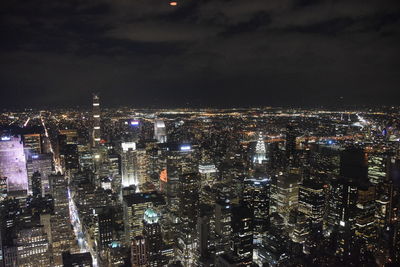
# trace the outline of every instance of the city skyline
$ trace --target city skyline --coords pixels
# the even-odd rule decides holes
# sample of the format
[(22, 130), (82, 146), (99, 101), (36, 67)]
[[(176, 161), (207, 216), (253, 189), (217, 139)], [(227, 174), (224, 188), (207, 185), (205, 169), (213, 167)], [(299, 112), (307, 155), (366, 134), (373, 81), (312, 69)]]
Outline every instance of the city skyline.
[(0, 267), (367, 267), (400, 267), (400, 48), (400, 0), (30, 0), (0, 1), (0, 131)]

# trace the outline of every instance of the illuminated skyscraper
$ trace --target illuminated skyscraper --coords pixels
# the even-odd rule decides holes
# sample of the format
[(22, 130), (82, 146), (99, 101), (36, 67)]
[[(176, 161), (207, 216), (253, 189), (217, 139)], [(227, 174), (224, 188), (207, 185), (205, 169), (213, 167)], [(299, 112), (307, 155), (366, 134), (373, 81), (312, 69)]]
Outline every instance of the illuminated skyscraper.
[(148, 251), (146, 241), (144, 237), (142, 236), (138, 236), (134, 237), (131, 243), (131, 266), (134, 267), (145, 267), (149, 266), (148, 263)]
[(241, 266), (252, 266), (253, 250), (253, 218), (254, 218), (252, 210), (246, 207), (242, 206), (233, 206), (232, 211), (232, 219), (231, 223), (233, 232), (233, 254), (239, 258), (238, 265)]
[(64, 144), (78, 144), (78, 135), (77, 130), (73, 129), (61, 129), (59, 132), (59, 139), (61, 135), (62, 136)]
[(100, 114), (100, 99), (98, 95), (97, 94), (93, 94), (93, 121), (92, 140), (92, 145), (93, 147), (97, 147), (98, 146), (101, 139), (101, 132), (100, 123), (101, 119)]
[(41, 175), (41, 181), (42, 189), (41, 194), (45, 195), (43, 194), (49, 193), (49, 180), (48, 178), (50, 174), (51, 176), (52, 170), (52, 155), (50, 154), (40, 154), (36, 155), (29, 155), (27, 159), (27, 170), (29, 185), (29, 193), (32, 193), (32, 177), (35, 172), (39, 172)]
[(298, 207), (299, 184), (300, 176), (298, 169), (293, 169), (288, 173), (274, 177), (273, 181), (271, 185), (271, 202), (270, 212), (278, 212), (285, 220), (285, 222), (288, 222), (290, 211)]
[(149, 266), (154, 267), (159, 266), (163, 266), (163, 257), (161, 252), (163, 247), (163, 242), (161, 228), (159, 222), (160, 217), (155, 210), (151, 209), (147, 209), (144, 214), (143, 225), (144, 225), (143, 234), (145, 238), (148, 247), (149, 261)]
[(179, 209), (178, 213), (180, 225), (178, 231), (178, 240), (177, 245), (178, 257), (184, 266), (193, 266), (194, 262), (194, 254), (196, 250), (196, 227), (198, 215), (199, 195), (200, 181), (198, 173), (187, 173), (179, 177)]
[(243, 201), (249, 208), (253, 209), (254, 213), (254, 225), (259, 229), (265, 227), (269, 212), (270, 196), (270, 186), (271, 180), (267, 178), (262, 179), (244, 179)]
[(314, 223), (318, 223), (322, 222), (324, 213), (325, 203), (325, 196), (322, 184), (320, 184), (315, 181), (305, 180), (299, 187), (299, 207), (298, 209), (300, 212), (305, 214), (306, 219), (310, 219)]
[(69, 208), (67, 185), (67, 181), (63, 175), (52, 175), (49, 177), (50, 183), (50, 190), (52, 195), (54, 199), (54, 214), (51, 215), (51, 224), (53, 249), (54, 265), (58, 266), (62, 264), (62, 252), (66, 251), (70, 249), (73, 243), (74, 236), (71, 227)]
[(112, 208), (110, 207), (98, 207), (94, 209), (93, 208), (93, 212), (95, 235), (97, 246), (101, 249), (103, 249), (109, 246), (113, 240), (113, 223), (114, 213)]
[(23, 136), (23, 141), (25, 150), (27, 154), (27, 155), (31, 153), (34, 154), (41, 154), (42, 152), (42, 147), (41, 142), (42, 144), (42, 139), (40, 134), (26, 134), (24, 135)]
[(134, 237), (142, 234), (143, 230), (143, 220), (145, 212), (149, 207), (155, 209), (155, 207), (165, 204), (164, 197), (155, 191), (154, 192), (144, 193), (136, 193), (129, 195), (123, 196), (123, 204), (125, 237), (128, 244)]
[(51, 252), (49, 242), (46, 234), (42, 226), (36, 226), (20, 230), (17, 235), (16, 245), (17, 247), (17, 256), (18, 266), (25, 267), (37, 266), (38, 267), (44, 267), (51, 266)]
[(121, 144), (122, 146), (121, 162), (122, 184), (123, 187), (127, 187), (131, 185), (138, 185), (137, 168), (136, 146), (136, 143), (132, 142), (126, 142)]
[(167, 136), (166, 127), (164, 121), (160, 120), (156, 120), (154, 123), (154, 139), (155, 139), (160, 143), (166, 143), (167, 141)]
[(386, 175), (386, 171), (387, 165), (386, 167), (387, 158), (383, 155), (370, 154), (369, 156), (368, 154), (368, 177), (369, 181), (373, 184), (378, 184), (385, 181)]
[(255, 152), (253, 159), (253, 162), (258, 164), (262, 164), (263, 161), (266, 160), (266, 148), (263, 136), (261, 132), (259, 133), (259, 137), (256, 145)]
[(26, 165), (26, 160), (22, 141), (20, 137), (5, 136), (1, 136), (0, 143), (0, 177), (7, 177), (8, 187), (8, 191), (28, 190), (28, 179)]

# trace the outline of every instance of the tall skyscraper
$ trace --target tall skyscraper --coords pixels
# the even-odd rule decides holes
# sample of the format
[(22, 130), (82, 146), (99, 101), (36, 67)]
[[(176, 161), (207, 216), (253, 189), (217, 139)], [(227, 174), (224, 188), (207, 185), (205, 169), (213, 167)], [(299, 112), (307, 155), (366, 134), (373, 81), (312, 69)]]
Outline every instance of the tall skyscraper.
[(261, 229), (265, 228), (267, 219), (269, 214), (270, 196), (270, 186), (271, 180), (267, 178), (261, 179), (252, 179), (244, 179), (243, 201), (246, 206), (254, 210), (254, 223), (255, 227)]
[(155, 139), (160, 143), (166, 143), (167, 141), (167, 136), (166, 127), (164, 121), (160, 120), (156, 120), (154, 123), (154, 139)]
[(143, 224), (144, 228), (143, 229), (143, 235), (145, 238), (148, 247), (149, 261), (149, 266), (154, 267), (159, 266), (163, 266), (163, 258), (161, 253), (163, 246), (163, 242), (161, 228), (159, 221), (160, 218), (156, 211), (150, 208), (145, 211), (144, 215)]
[(178, 213), (180, 225), (179, 225), (177, 246), (178, 252), (178, 256), (184, 266), (193, 266), (194, 262), (194, 255), (196, 251), (196, 227), (198, 215), (199, 195), (200, 181), (198, 173), (187, 173), (179, 177), (179, 209)]
[(51, 193), (54, 199), (54, 214), (51, 215), (51, 226), (52, 234), (54, 265), (62, 265), (62, 252), (66, 251), (70, 249), (73, 243), (74, 236), (71, 227), (69, 208), (67, 185), (67, 181), (63, 175), (53, 175), (49, 176)]
[(93, 147), (97, 147), (98, 146), (101, 139), (101, 128), (100, 124), (101, 120), (100, 99), (98, 95), (99, 94), (93, 94), (93, 120), (92, 139), (92, 145)]
[(298, 207), (298, 203), (299, 185), (298, 185), (300, 178), (300, 174), (294, 170), (283, 175), (279, 175), (278, 177), (274, 177), (274, 181), (271, 186), (271, 198), (272, 202), (271, 208), (271, 212), (278, 212), (285, 220), (286, 223), (289, 218), (290, 211)]
[(325, 204), (325, 194), (323, 189), (323, 185), (314, 181), (305, 180), (299, 187), (299, 205), (298, 209), (300, 212), (305, 214), (305, 217), (314, 223), (318, 223), (322, 222), (324, 214)]
[(20, 137), (6, 136), (1, 136), (0, 143), (0, 177), (7, 177), (7, 183), (8, 191), (28, 190), (28, 180), (26, 164), (26, 160), (24, 152), (24, 147), (22, 141)]
[(263, 161), (266, 160), (266, 147), (262, 133), (260, 131), (259, 135), (257, 143), (256, 142), (255, 153), (253, 159), (253, 163), (262, 164)]
[(126, 142), (121, 144), (122, 147), (121, 160), (122, 185), (123, 187), (127, 187), (131, 185), (133, 185), (137, 186), (138, 184), (138, 176), (137, 172), (138, 170), (137, 166), (136, 147), (136, 143), (134, 142)]
[(141, 235), (143, 230), (143, 220), (145, 211), (149, 208), (154, 208), (161, 205), (165, 205), (165, 201), (162, 195), (155, 191), (154, 192), (144, 193), (136, 193), (124, 196), (123, 199), (123, 205), (125, 234), (125, 238), (128, 244), (136, 236)]
[(292, 125), (288, 125), (286, 129), (286, 141), (285, 145), (286, 155), (289, 160), (293, 160), (296, 150), (296, 134), (293, 126)]
[(231, 221), (233, 233), (233, 254), (239, 258), (240, 266), (251, 266), (253, 257), (253, 217), (254, 219), (253, 213), (251, 209), (243, 206), (233, 206), (232, 211), (232, 221)]
[(41, 187), (42, 185), (41, 194), (44, 194), (42, 195), (49, 193), (49, 175), (51, 175), (52, 171), (52, 155), (50, 154), (39, 154), (35, 155), (29, 155), (27, 159), (27, 168), (29, 193), (32, 193), (32, 177), (35, 172), (39, 172), (41, 176)]

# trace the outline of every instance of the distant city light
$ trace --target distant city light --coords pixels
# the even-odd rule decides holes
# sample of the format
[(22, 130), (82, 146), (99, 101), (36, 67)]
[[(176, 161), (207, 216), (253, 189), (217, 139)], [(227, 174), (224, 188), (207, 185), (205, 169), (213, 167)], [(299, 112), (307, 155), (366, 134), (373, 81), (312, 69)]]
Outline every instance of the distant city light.
[(136, 121), (132, 121), (130, 122), (131, 126), (138, 126), (139, 125), (139, 121), (135, 120)]
[(189, 145), (182, 145), (180, 148), (181, 151), (187, 151), (191, 150), (191, 146)]
[(176, 6), (179, 4), (175, 1), (171, 1), (170, 4), (170, 6)]
[(134, 142), (125, 142), (121, 144), (123, 151), (128, 151), (129, 149), (136, 150), (136, 143)]

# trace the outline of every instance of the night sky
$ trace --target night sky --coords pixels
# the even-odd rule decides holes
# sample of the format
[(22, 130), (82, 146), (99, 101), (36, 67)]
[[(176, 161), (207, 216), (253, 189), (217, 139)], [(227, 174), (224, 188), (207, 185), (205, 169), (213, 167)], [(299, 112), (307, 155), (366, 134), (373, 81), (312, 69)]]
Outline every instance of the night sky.
[(290, 105), (303, 106), (362, 104), (378, 105), (387, 104), (399, 104), (400, 94), (400, 4), (399, 0), (226, 0), (178, 0), (178, 6), (172, 8), (166, 0), (2, 0), (0, 4), (1, 21), (0, 64), (0, 107), (71, 107), (79, 105), (89, 106), (91, 92), (100, 92), (105, 106), (157, 107), (240, 106)]

